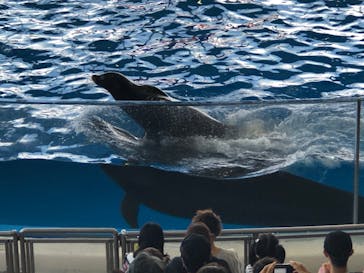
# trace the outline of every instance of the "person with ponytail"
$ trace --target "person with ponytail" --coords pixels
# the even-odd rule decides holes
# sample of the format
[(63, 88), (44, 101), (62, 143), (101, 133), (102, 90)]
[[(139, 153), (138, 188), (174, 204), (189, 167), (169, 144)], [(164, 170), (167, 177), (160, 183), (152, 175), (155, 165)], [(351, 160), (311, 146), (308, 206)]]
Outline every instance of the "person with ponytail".
[(284, 263), (285, 257), (285, 250), (283, 246), (279, 244), (278, 238), (274, 235), (270, 233), (265, 233), (259, 235), (257, 239), (250, 245), (249, 258), (249, 263), (246, 268), (245, 273), (253, 273), (253, 266), (258, 260), (263, 258), (268, 257), (276, 259), (278, 263)]

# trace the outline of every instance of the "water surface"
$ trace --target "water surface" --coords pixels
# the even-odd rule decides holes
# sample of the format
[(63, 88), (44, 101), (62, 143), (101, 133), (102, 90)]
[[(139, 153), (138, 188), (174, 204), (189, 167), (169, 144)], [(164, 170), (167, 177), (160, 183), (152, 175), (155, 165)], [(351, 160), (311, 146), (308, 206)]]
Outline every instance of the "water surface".
[[(89, 79), (92, 74), (111, 70), (121, 72), (137, 83), (155, 85), (176, 99), (184, 101), (233, 101), (349, 97), (362, 95), (364, 90), (363, 76), (364, 39), (363, 6), (362, 1), (142, 1), (3, 1), (0, 7), (2, 30), (0, 34), (0, 58), (2, 65), (0, 76), (0, 98), (60, 100), (111, 100), (110, 96)], [(0, 160), (40, 158), (92, 163), (139, 164), (197, 174), (224, 177), (251, 175), (269, 172), (299, 163), (322, 162), (331, 167), (353, 159), (355, 123), (355, 108), (353, 104), (323, 105), (281, 105), (277, 107), (206, 107), (202, 109), (221, 121), (238, 127), (241, 134), (238, 139), (194, 138), (183, 141), (166, 139), (163, 146), (154, 151), (132, 147), (117, 139), (96, 130), (92, 120), (95, 116), (142, 137), (144, 131), (118, 107), (104, 106), (49, 106), (0, 104)]]

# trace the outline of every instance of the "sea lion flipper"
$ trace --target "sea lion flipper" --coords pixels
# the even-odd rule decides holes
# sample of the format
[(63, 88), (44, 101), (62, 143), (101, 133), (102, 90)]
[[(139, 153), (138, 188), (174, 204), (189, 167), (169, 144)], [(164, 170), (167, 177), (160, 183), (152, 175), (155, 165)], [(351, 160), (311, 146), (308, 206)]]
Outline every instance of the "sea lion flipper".
[(124, 198), (121, 204), (121, 212), (124, 218), (130, 226), (132, 228), (137, 228), (138, 226), (138, 217), (140, 202), (134, 195), (130, 194), (127, 193)]
[(140, 140), (140, 139), (129, 132), (121, 128), (115, 126), (98, 117), (93, 117), (91, 120), (94, 125), (99, 129), (97, 130), (101, 130), (105, 132), (109, 132), (109, 134), (111, 134), (115, 135), (118, 139), (122, 141), (127, 142), (134, 144), (139, 144)]
[(112, 126), (112, 129), (121, 137), (126, 141), (136, 144), (141, 140), (137, 137), (133, 135), (129, 132), (121, 128), (114, 126)]

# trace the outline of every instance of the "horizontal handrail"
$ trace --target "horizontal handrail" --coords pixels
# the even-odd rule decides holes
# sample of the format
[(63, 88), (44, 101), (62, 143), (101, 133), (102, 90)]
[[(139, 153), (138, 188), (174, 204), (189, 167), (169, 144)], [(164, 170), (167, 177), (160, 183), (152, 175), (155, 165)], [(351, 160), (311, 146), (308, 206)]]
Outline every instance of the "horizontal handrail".
[[(128, 231), (123, 229), (120, 233), (115, 228), (26, 228), (19, 231), (0, 231), (0, 239), (3, 237), (0, 242), (12, 240), (15, 248), (20, 241), (20, 253), (22, 265), (26, 270), (21, 272), (33, 272), (34, 257), (33, 250), (33, 243), (111, 243), (108, 248), (107, 261), (108, 268), (115, 270), (119, 269), (119, 248), (121, 245), (121, 253), (124, 254), (132, 248), (128, 247), (136, 242), (139, 231), (135, 230)], [(321, 237), (334, 230), (344, 230), (353, 235), (364, 235), (364, 224), (347, 224), (343, 225), (306, 226), (288, 227), (256, 228), (228, 229), (223, 229), (221, 236), (216, 237), (218, 241), (243, 241), (242, 245), (244, 248), (244, 260), (247, 261), (247, 257), (249, 250), (249, 244), (259, 233), (274, 233), (278, 238), (291, 239), (301, 239)], [(182, 240), (185, 235), (185, 230), (164, 230), (165, 242), (178, 242)], [(18, 263), (19, 259), (18, 249), (17, 248), (6, 254), (9, 258), (9, 263), (13, 264), (14, 272), (20, 272)], [(113, 237), (109, 237), (111, 233)]]
[[(306, 233), (333, 230), (364, 230), (364, 224), (345, 224), (343, 225), (333, 225), (311, 226), (306, 226), (284, 227), (279, 227), (257, 228), (253, 228), (231, 229), (226, 229), (222, 230), (221, 236), (229, 235), (244, 234), (249, 234), (272, 233), (278, 233), (282, 232), (287, 233), (295, 233), (302, 232)], [(167, 236), (165, 237), (178, 236), (184, 236), (186, 231), (180, 230), (168, 230), (163, 233)], [(122, 237), (123, 236), (127, 236), (134, 237), (138, 235), (140, 231), (130, 231), (124, 230), (120, 233)]]
[(78, 100), (46, 99), (0, 99), (0, 104), (17, 104), (40, 105), (78, 105), (101, 106), (139, 106), (143, 105), (166, 106), (230, 106), (253, 105), (273, 105), (296, 104), (317, 104), (340, 103), (349, 103), (361, 101), (364, 97), (340, 97), (338, 98), (320, 98), (298, 99), (289, 99), (281, 100), (283, 99), (267, 100), (254, 100), (232, 101), (126, 101), (96, 100)]
[[(261, 228), (226, 229), (222, 230), (222, 234), (215, 239), (220, 242), (231, 240), (235, 241), (239, 240), (243, 241), (244, 257), (245, 267), (247, 263), (250, 249), (249, 248), (250, 242), (256, 238), (257, 238), (258, 234), (265, 233), (273, 233), (277, 238), (284, 239), (302, 239), (324, 237), (329, 232), (335, 230), (344, 230), (353, 235), (364, 235), (364, 224), (346, 224), (342, 225), (334, 225), (312, 226), (281, 227)], [(133, 250), (133, 244), (137, 242), (138, 231), (133, 230), (133, 231), (122, 230), (120, 234), (121, 238), (120, 238), (125, 244), (121, 244), (123, 257), (124, 257), (125, 253)], [(182, 240), (185, 235), (185, 231), (181, 230), (168, 230), (164, 232), (166, 242), (178, 242)]]
[(34, 262), (34, 255), (33, 244), (36, 243), (104, 243), (106, 247), (106, 262), (107, 272), (117, 272), (119, 269), (119, 234), (117, 230), (113, 228), (24, 228), (18, 232), (20, 246), (21, 268), (23, 268), (23, 273), (35, 273)]
[(333, 230), (363, 230), (364, 228), (364, 224), (345, 224), (341, 225), (333, 225), (311, 226), (306, 226), (284, 227), (279, 227), (257, 228), (234, 229), (232, 229), (225, 230), (222, 232), (226, 234), (247, 233), (253, 234), (266, 233), (276, 233), (283, 232), (287, 233), (306, 232), (304, 233), (315, 232)]
[(17, 235), (19, 233), (15, 230), (10, 230), (12, 231), (0, 231), (0, 237), (13, 237)]
[(60, 236), (62, 237), (66, 235), (81, 236), (79, 235), (90, 237), (98, 237), (105, 234), (110, 234), (117, 237), (118, 236), (118, 232), (116, 229), (112, 228), (25, 228), (20, 230), (19, 234), (22, 236), (39, 235), (41, 235), (46, 236), (44, 235)]
[(28, 237), (24, 240), (30, 241), (34, 243), (98, 243), (113, 242), (113, 238), (93, 238), (87, 237), (81, 238), (69, 238), (65, 237), (59, 238), (38, 238)]

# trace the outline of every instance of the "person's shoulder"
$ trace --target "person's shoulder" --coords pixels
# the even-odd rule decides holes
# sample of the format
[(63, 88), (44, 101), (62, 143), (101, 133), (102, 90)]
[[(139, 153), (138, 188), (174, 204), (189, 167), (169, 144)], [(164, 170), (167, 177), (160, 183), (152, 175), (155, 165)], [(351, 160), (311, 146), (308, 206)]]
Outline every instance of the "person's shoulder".
[(231, 256), (238, 257), (238, 256), (237, 252), (233, 249), (227, 249), (221, 248), (220, 252), (222, 256)]
[(184, 272), (183, 264), (182, 261), (181, 257), (175, 257), (170, 260), (170, 261), (167, 265), (165, 269), (165, 273), (177, 273)]
[(223, 259), (218, 258), (214, 256), (211, 256), (210, 261), (212, 263), (216, 263), (221, 266), (225, 268), (227, 272), (228, 273), (232, 273), (232, 272), (228, 263), (228, 262)]
[(172, 258), (169, 263), (182, 263), (182, 258), (179, 256)]
[(225, 260), (227, 262), (232, 273), (239, 273), (243, 272), (241, 262), (239, 257), (236, 251), (232, 249), (223, 249), (221, 248), (218, 254), (219, 255), (216, 255), (217, 258)]
[(218, 258), (214, 256), (211, 256), (210, 261), (211, 262), (213, 263), (214, 262), (224, 266), (229, 264), (223, 259), (219, 258)]

